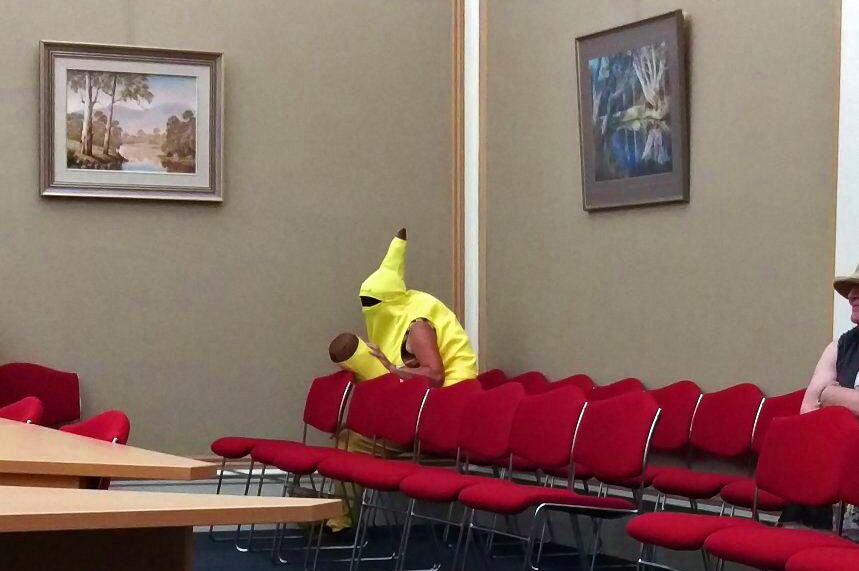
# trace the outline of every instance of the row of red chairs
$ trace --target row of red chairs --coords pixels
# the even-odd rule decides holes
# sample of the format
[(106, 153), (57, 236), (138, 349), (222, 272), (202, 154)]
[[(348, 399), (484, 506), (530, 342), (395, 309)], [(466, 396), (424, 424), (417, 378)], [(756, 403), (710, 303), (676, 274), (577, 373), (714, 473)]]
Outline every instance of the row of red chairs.
[[(691, 438), (693, 445), (709, 451), (723, 451), (732, 456), (748, 451), (752, 440), (761, 440), (768, 421), (762, 418), (761, 391), (747, 384), (704, 396), (693, 382), (684, 381), (650, 393), (664, 412), (653, 438), (653, 449), (676, 451), (686, 447)], [(313, 475), (332, 452), (331, 448), (245, 438), (224, 438), (213, 443), (213, 450), (225, 458), (237, 458), (250, 454), (253, 462), (276, 466), (292, 474)], [(457, 438), (455, 418), (459, 412), (449, 401), (458, 390), (433, 391), (435, 397), (427, 400), (419, 432), (417, 457), (422, 452), (451, 458), (460, 448)], [(351, 383), (347, 373), (338, 374), (314, 381), (305, 406), (305, 438), (308, 424), (328, 433), (336, 432)], [(620, 394), (644, 391), (639, 380), (629, 379), (604, 387), (594, 395), (591, 381), (582, 374), (556, 383), (541, 382), (539, 373), (530, 373), (513, 379), (527, 393), (540, 394), (548, 391), (533, 388), (550, 384), (552, 392), (571, 385), (589, 393), (592, 402)], [(749, 430), (741, 447), (722, 430), (726, 407), (730, 408), (751, 401), (752, 415), (748, 422), (735, 425), (734, 433), (741, 434), (743, 425)], [(383, 426), (381, 435), (374, 434), (370, 427), (361, 423), (361, 415), (367, 412), (360, 408), (354, 410), (354, 395), (345, 426), (351, 429), (357, 423), (360, 433), (405, 445), (409, 442), (408, 433), (394, 434)], [(472, 462), (505, 466), (515, 469), (532, 471), (537, 468), (516, 453), (506, 460), (500, 454), (493, 458), (472, 458)], [(601, 479), (611, 484), (632, 487), (652, 484), (651, 471), (644, 475), (618, 477), (604, 472)], [(328, 463), (322, 476), (337, 479), (346, 479), (347, 466), (360, 462), (349, 455), (347, 459)], [(774, 418), (789, 408), (785, 402), (795, 403), (798, 412), (797, 394), (770, 400), (775, 403), (767, 412)], [(494, 376), (493, 382), (465, 383), (459, 390), (467, 386), (499, 386), (510, 380), (495, 370), (486, 376)], [(597, 475), (583, 463), (573, 470), (573, 478), (589, 479)], [(571, 472), (567, 466), (542, 467), (550, 474), (567, 478)], [(490, 408), (492, 413), (479, 424), (483, 432), (492, 432), (492, 417), (498, 417), (497, 410)], [(378, 409), (386, 410), (402, 399), (395, 399), (389, 407), (375, 403), (376, 413), (369, 409), (368, 422), (380, 420)], [(378, 390), (383, 384), (375, 382), (367, 384)], [(378, 470), (389, 471), (391, 466), (377, 465)], [(401, 423), (401, 427), (409, 427), (409, 422)], [(743, 421), (747, 415), (743, 413), (739, 415)], [(384, 476), (396, 478), (396, 473)], [(717, 430), (711, 430), (714, 421)]]
[[(859, 569), (859, 546), (841, 536), (843, 518), (837, 517), (836, 533), (775, 527), (748, 518), (694, 514), (658, 512), (639, 516), (627, 524), (627, 533), (642, 543), (639, 566), (656, 566), (655, 547), (681, 551), (701, 550), (715, 569), (727, 560), (762, 569), (800, 571), (817, 571)], [(774, 420), (763, 442), (753, 482), (756, 494), (772, 494), (793, 505), (815, 508), (838, 505), (842, 514), (846, 504), (859, 504), (859, 424), (852, 413), (842, 407), (831, 407), (800, 415), (786, 416)], [(753, 502), (753, 512), (759, 507)]]

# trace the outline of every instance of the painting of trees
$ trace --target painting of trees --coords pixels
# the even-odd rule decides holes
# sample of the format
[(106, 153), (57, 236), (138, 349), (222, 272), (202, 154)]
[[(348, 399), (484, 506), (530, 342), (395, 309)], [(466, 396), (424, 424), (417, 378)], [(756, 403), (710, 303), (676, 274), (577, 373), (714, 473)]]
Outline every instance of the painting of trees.
[(588, 69), (591, 80), (592, 115), (591, 120), (595, 146), (596, 180), (607, 180), (670, 172), (672, 168), (670, 101), (666, 43), (652, 44), (589, 60)]

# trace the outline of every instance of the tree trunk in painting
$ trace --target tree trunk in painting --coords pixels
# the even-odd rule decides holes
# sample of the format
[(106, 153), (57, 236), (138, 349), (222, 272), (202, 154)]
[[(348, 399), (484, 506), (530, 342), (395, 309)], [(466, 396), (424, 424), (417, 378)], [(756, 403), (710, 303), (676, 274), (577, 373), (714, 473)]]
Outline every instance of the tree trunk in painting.
[(105, 156), (109, 155), (111, 134), (113, 127), (114, 103), (115, 103), (117, 83), (117, 74), (113, 74), (110, 105), (109, 106), (109, 111), (107, 125), (106, 127), (103, 145), (103, 153)]
[(81, 140), (82, 146), (82, 151), (84, 155), (92, 156), (92, 119), (94, 102), (92, 95), (92, 74), (89, 72), (85, 72), (84, 97), (85, 95), (84, 108), (84, 114)]

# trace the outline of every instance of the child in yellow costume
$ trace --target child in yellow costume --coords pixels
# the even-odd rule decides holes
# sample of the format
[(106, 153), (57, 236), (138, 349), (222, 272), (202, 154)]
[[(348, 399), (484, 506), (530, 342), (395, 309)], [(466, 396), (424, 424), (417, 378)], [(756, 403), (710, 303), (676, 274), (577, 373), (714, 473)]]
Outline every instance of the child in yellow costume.
[[(393, 239), (379, 268), (364, 281), (360, 289), (360, 294), (369, 344), (352, 334), (342, 334), (333, 340), (329, 348), (330, 358), (341, 367), (353, 372), (359, 381), (368, 381), (392, 371), (404, 379), (420, 375), (429, 378), (436, 386), (448, 386), (477, 376), (477, 359), (467, 335), (452, 311), (429, 293), (405, 289), (406, 232), (403, 228)], [(338, 440), (339, 447), (372, 454), (372, 443), (359, 435), (343, 433)], [(347, 513), (341, 517), (326, 523), (334, 532), (351, 526), (351, 515)], [(383, 451), (386, 456), (394, 455), (403, 451), (387, 446)]]

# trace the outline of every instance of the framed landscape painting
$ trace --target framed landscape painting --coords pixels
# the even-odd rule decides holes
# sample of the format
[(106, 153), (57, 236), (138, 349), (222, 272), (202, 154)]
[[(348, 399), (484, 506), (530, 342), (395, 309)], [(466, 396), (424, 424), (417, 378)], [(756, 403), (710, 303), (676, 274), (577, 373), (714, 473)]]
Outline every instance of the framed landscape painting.
[(60, 196), (182, 200), (220, 202), (223, 198), (222, 147), (223, 143), (223, 94), (222, 57), (220, 53), (42, 41), (40, 50), (41, 80), (40, 191), (43, 196)]
[(579, 122), (584, 209), (588, 211), (603, 209), (689, 201), (689, 149), (684, 22), (681, 10), (602, 32), (576, 38)]

